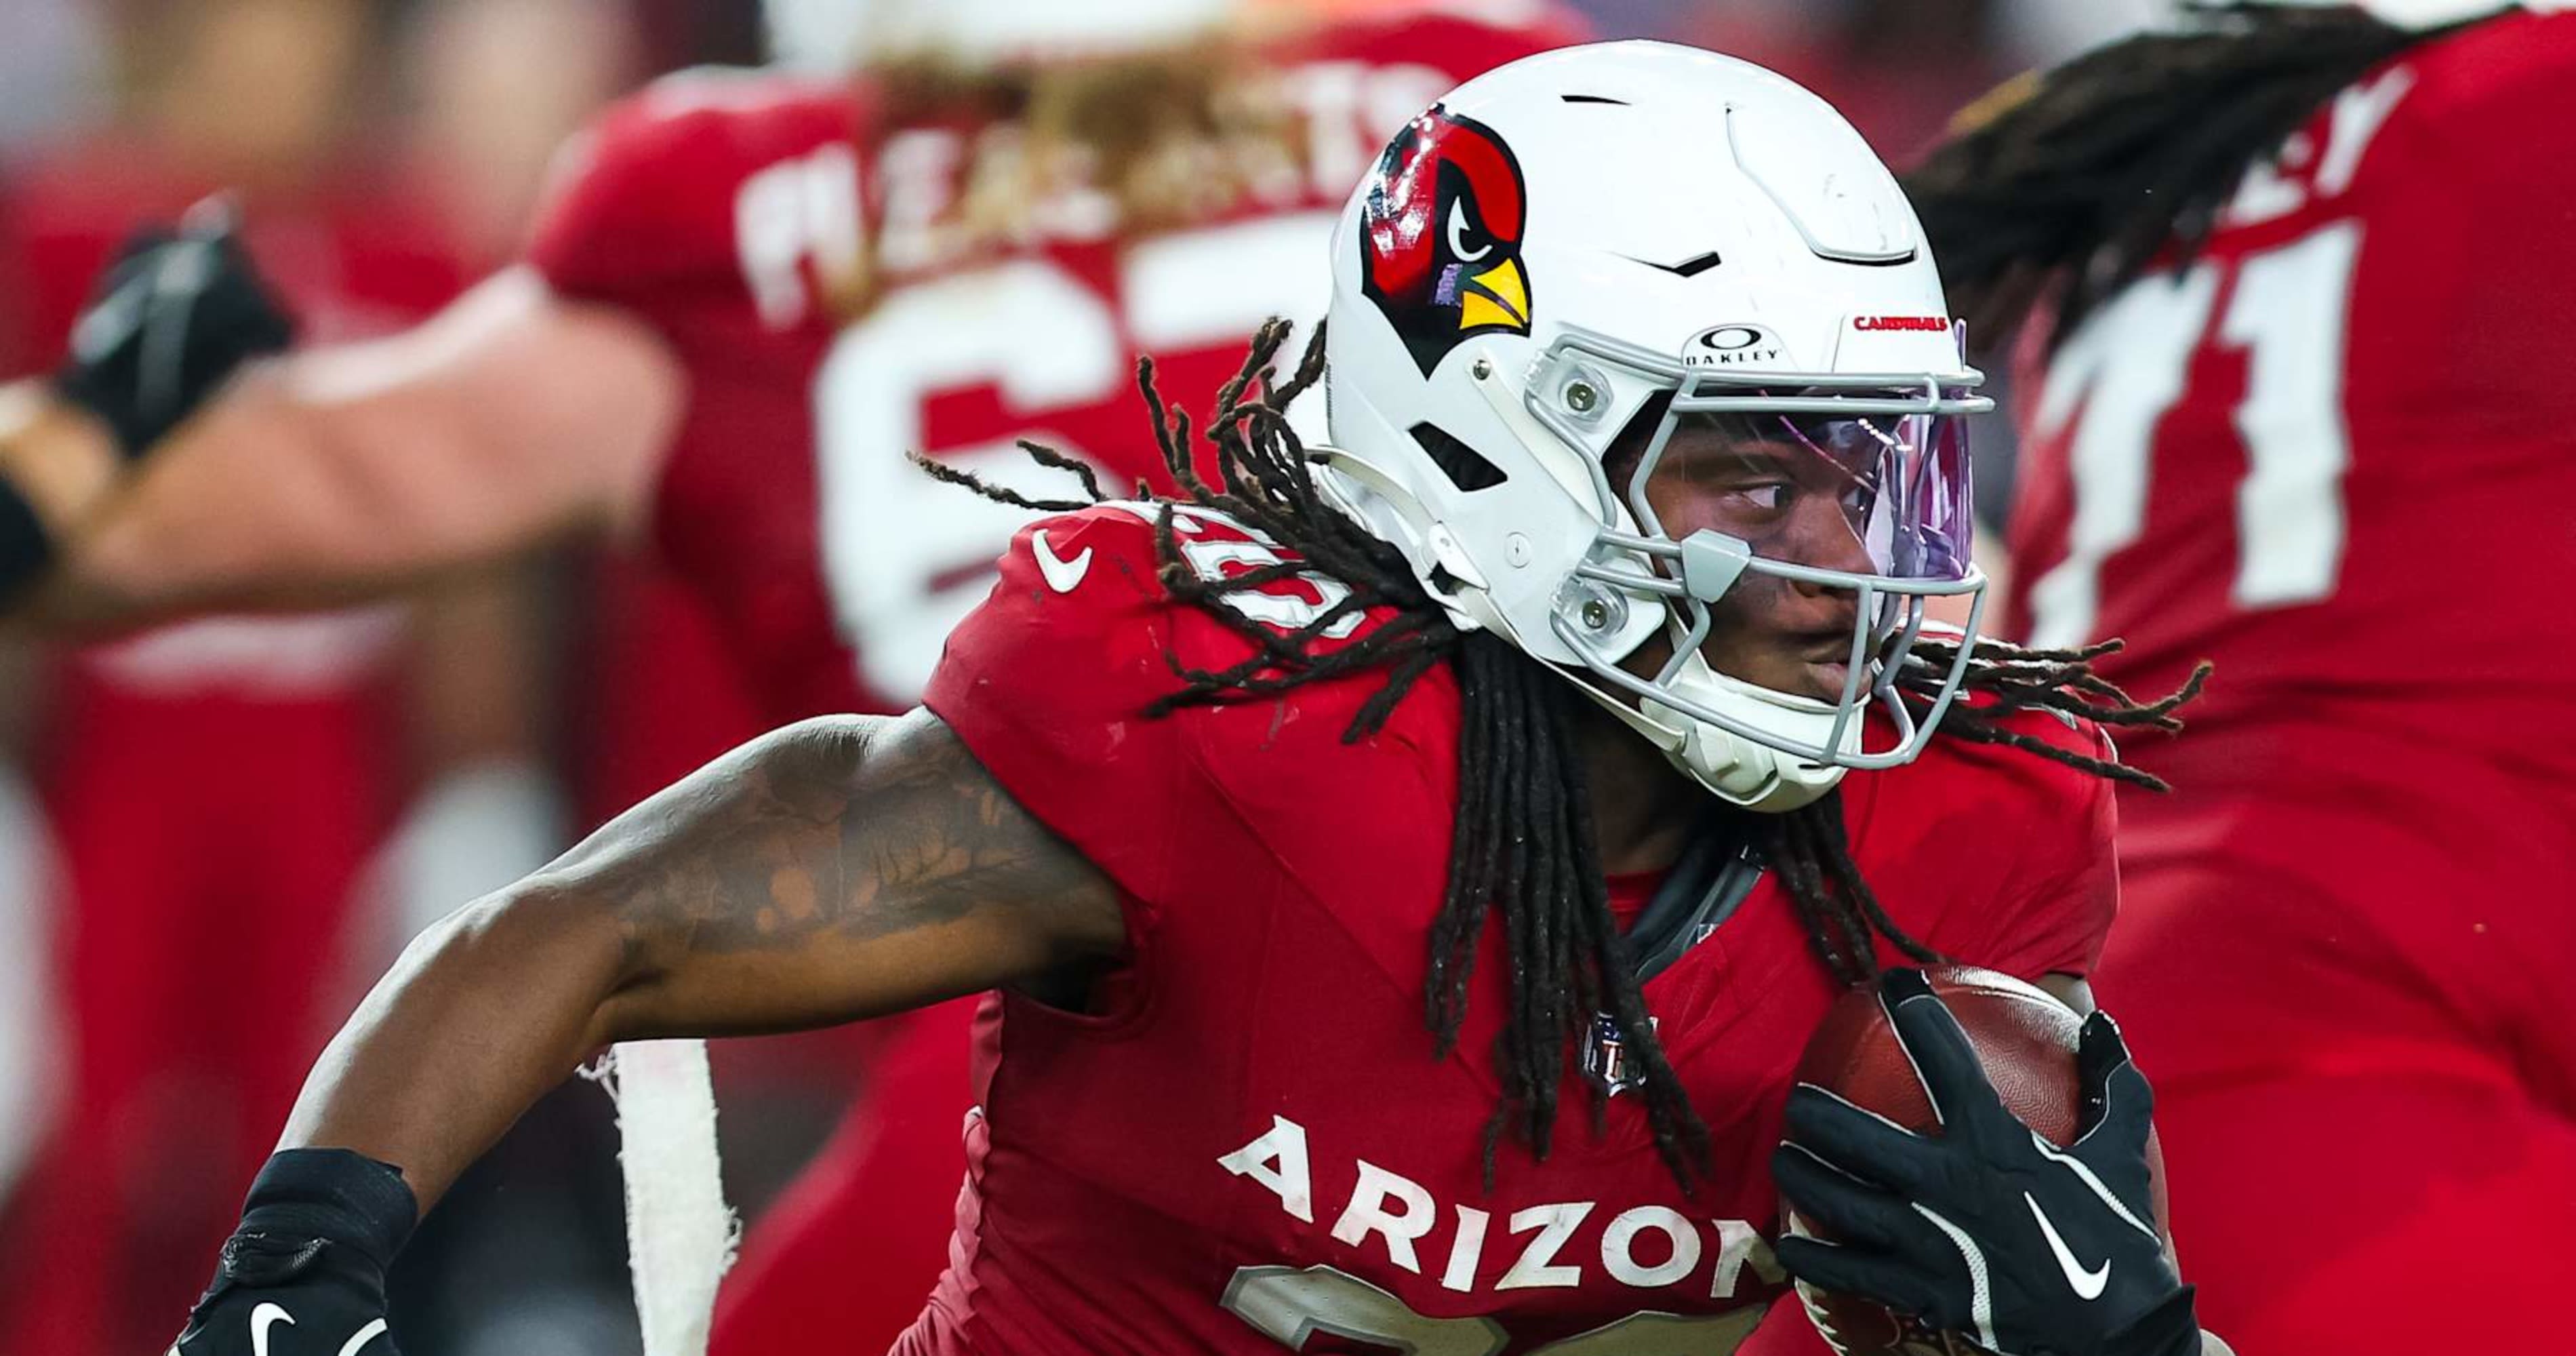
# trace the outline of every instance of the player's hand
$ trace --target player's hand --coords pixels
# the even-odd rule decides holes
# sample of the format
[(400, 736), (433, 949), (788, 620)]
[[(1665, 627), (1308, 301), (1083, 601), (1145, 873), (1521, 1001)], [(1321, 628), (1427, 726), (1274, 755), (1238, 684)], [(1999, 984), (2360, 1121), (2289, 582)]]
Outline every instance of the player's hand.
[(293, 322), (241, 249), (228, 204), (212, 199), (189, 211), (177, 231), (148, 226), (130, 237), (100, 279), (72, 331), (70, 355), (54, 377), (61, 396), (100, 418), (128, 458), (138, 457), (185, 419), (245, 361), (284, 349), (293, 338)]
[(165, 1356), (399, 1356), (386, 1322), (385, 1270), (417, 1213), (410, 1193), (396, 1169), (342, 1150), (290, 1150), (273, 1157), (254, 1186), (240, 1226), (224, 1246), (215, 1278)]
[(2189, 1287), (2182, 1284), (2153, 1225), (2147, 1146), (2153, 1099), (2111, 1018), (2096, 1012), (2083, 1026), (2077, 1064), (2084, 1103), (2077, 1142), (2062, 1151), (2013, 1116), (1995, 1093), (1958, 1023), (1916, 969), (1887, 973), (1880, 996), (1942, 1123), (1939, 1135), (1917, 1135), (1810, 1084), (1793, 1089), (1788, 1106), (1789, 1139), (1773, 1156), (1774, 1176), (1800, 1215), (1832, 1231), (1837, 1240), (1782, 1238), (1777, 1258), (1796, 1278), (1820, 1289), (1864, 1296), (2007, 1356), (2192, 1356), (2202, 1350)]

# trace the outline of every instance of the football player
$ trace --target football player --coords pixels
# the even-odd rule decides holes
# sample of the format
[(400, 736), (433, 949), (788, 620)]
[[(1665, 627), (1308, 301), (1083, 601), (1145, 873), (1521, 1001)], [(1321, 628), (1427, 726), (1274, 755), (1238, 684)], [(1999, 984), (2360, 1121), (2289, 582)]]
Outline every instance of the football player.
[[(159, 291), (131, 345), (71, 370), (60, 400), (30, 401), (14, 436), (0, 435), (0, 578), (59, 558), (24, 607), (40, 619), (116, 626), (161, 613), (366, 594), (577, 530), (641, 535), (708, 605), (774, 723), (829, 712), (900, 710), (917, 697), (947, 631), (986, 589), (993, 559), (1026, 515), (928, 481), (901, 460), (918, 448), (970, 468), (1019, 463), (1015, 438), (1041, 436), (1125, 483), (1164, 473), (1135, 437), (1127, 354), (1144, 347), (1165, 356), (1167, 386), (1202, 404), (1239, 361), (1244, 336), (1267, 315), (1321, 312), (1323, 242), (1337, 202), (1387, 134), (1449, 84), (1579, 32), (1546, 5), (1385, 4), (1347, 19), (1270, 2), (853, 5), (829, 0), (779, 8), (781, 47), (814, 73), (688, 73), (644, 90), (572, 147), (526, 258), (424, 327), (382, 344), (306, 352), (234, 383), (173, 437), (161, 436), (275, 327), (233, 259), (178, 241), (132, 260), (110, 295), (140, 276)], [(732, 1286), (722, 1350), (771, 1351), (822, 1321), (890, 1340), (943, 1267), (968, 1088), (962, 1010), (901, 1038), (833, 1153), (774, 1228), (756, 1230)], [(189, 361), (144, 381), (138, 355), (146, 345)], [(879, 1283), (846, 1285), (856, 1254)]]
[[(1770, 1166), (1802, 1041), (1841, 989), (1893, 961), (1949, 956), (2041, 981), (2076, 1005), (2114, 908), (2109, 783), (2127, 777), (2092, 719), (2169, 726), (2171, 703), (2129, 704), (2070, 655), (1998, 649), (1920, 626), (1925, 598), (1974, 594), (1959, 419), (1981, 405), (1909, 208), (1864, 143), (1823, 101), (1760, 69), (1689, 49), (1627, 42), (1528, 58), (1464, 85), (1396, 134), (1334, 226), (1331, 339), (1283, 376), (1270, 326), (1208, 420), (1219, 472), (1201, 479), (1188, 420), (1157, 405), (1153, 434), (1178, 498), (1082, 503), (1024, 529), (911, 713), (815, 719), (755, 740), (422, 937), (325, 1054), (177, 1352), (366, 1353), (387, 1339), (381, 1273), (425, 1205), (532, 1099), (605, 1040), (816, 1026), (984, 993), (954, 1263), (899, 1351), (1295, 1351), (1315, 1335), (1420, 1351), (1739, 1350), (1797, 1266), (1816, 1283), (1878, 1296), (2004, 1352), (2190, 1355), (2203, 1341), (2148, 1213), (2144, 1093), (2105, 1018), (2090, 1026), (2100, 1123), (2078, 1170), (2009, 1136), (1916, 1138), (1809, 1095), (1791, 1113), (1814, 1154), (1799, 1200), (1845, 1240), (1767, 1242), (1780, 1205)], [(1890, 1000), (1960, 1128), (1992, 1100), (1916, 979), (1890, 977)], [(1283, 407), (1325, 381), (1336, 448), (1307, 457)]]
[[(2242, 6), (2091, 54), (2009, 89), (1910, 181), (1971, 333), (2029, 338), (2025, 459), (2011, 525), (2010, 633), (2040, 646), (2127, 637), (2106, 676), (2151, 685), (2212, 657), (2218, 674), (2189, 739), (2136, 750), (2177, 794), (2125, 799), (2120, 847), (2127, 908), (2101, 977), (2157, 1074), (2176, 1229), (2212, 1277), (2203, 1312), (2248, 1350), (2474, 1350), (2530, 1348), (2576, 1225), (2576, 1039), (2557, 996), (2576, 941), (2563, 901), (2576, 870), (2576, 689), (2557, 676), (2576, 649), (2576, 618), (2541, 591), (2576, 559), (2561, 500), (2576, 491), (2569, 314), (2576, 314), (2576, 188), (2557, 168), (2576, 156), (2576, 17), (2493, 3), (2379, 0), (2356, 7)], [(2460, 1304), (2390, 1289), (2432, 1238), (2475, 1238), (2483, 1302)], [(2305, 1144), (2299, 1171), (2283, 1172), (2274, 1146)]]

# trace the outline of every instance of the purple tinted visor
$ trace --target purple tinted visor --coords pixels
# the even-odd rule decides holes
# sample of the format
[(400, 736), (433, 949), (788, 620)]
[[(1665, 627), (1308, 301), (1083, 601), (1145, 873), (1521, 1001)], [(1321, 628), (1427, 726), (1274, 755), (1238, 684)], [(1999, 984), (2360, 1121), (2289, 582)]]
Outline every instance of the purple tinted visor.
[[(1972, 477), (1964, 415), (1942, 413), (1805, 413), (1735, 408), (1720, 411), (1668, 410), (1621, 490), (1646, 533), (1681, 542), (1706, 531), (1731, 540), (1756, 559), (1810, 570), (1891, 581), (1955, 582), (1969, 576), (1973, 546)], [(1798, 392), (1746, 391), (1728, 402), (1795, 399)]]

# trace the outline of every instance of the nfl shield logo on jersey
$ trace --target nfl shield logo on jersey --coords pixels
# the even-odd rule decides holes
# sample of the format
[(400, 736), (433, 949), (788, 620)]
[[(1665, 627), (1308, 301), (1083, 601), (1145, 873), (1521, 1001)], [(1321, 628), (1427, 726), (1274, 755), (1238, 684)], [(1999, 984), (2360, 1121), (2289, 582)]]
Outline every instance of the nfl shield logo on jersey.
[[(1631, 1057), (1617, 1019), (1608, 1013), (1596, 1013), (1591, 1036), (1583, 1051), (1584, 1072), (1611, 1097), (1643, 1085), (1644, 1078), (1643, 1065)], [(1649, 1017), (1650, 1030), (1659, 1028), (1659, 1020)]]

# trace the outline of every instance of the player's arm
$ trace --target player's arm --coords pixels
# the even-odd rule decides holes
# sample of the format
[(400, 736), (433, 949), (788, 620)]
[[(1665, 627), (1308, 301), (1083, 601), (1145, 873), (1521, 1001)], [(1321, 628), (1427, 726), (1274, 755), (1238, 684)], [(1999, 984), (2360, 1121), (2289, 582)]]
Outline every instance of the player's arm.
[(613, 821), (544, 870), (461, 911), (417, 939), (326, 1050), (310, 1077), (209, 1296), (179, 1346), (182, 1356), (248, 1353), (258, 1306), (277, 1303), (311, 1328), (272, 1346), (271, 1356), (333, 1351), (382, 1312), (381, 1271), (414, 1219), (534, 1101), (604, 1043), (632, 1038), (781, 1031), (870, 1017), (1116, 959), (1127, 945), (1123, 911), (1107, 878), (1006, 795), (940, 719), (919, 710), (901, 718), (833, 717), (792, 726), (749, 743)]
[(24, 605), (40, 624), (111, 628), (204, 608), (291, 607), (364, 596), (521, 551), (567, 533), (637, 519), (686, 398), (686, 378), (658, 335), (623, 311), (556, 298), (533, 272), (516, 268), (492, 278), (419, 327), (384, 340), (306, 351), (249, 367), (141, 457), (129, 475), (101, 481), (101, 429), (52, 400), (12, 438), (0, 474), (45, 491), (56, 559)]
[(883, 1015), (1116, 957), (1126, 944), (1124, 918), (1108, 878), (1011, 800), (938, 718), (920, 710), (902, 717), (828, 717), (788, 727), (745, 745), (609, 823), (547, 868), (451, 917), (415, 942), (321, 1058), (288, 1124), (283, 1145), (345, 1147), (397, 1165), (427, 1204), (532, 1101), (603, 1044), (628, 1039), (777, 1032)]

